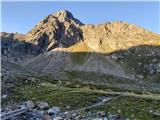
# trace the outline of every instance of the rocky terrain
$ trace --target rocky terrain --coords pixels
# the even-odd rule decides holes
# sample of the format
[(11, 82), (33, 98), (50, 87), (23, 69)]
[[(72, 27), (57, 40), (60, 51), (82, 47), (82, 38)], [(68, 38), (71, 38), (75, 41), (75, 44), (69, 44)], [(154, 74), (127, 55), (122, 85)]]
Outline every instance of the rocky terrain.
[[(24, 35), (17, 33), (11, 33), (1, 32), (1, 49), (2, 53), (1, 57), (2, 69), (2, 106), (5, 106), (10, 103), (20, 102), (30, 100), (37, 101), (41, 100), (47, 102), (51, 105), (55, 105), (63, 109), (69, 104), (73, 110), (79, 107), (84, 107), (88, 106), (92, 103), (96, 103), (96, 99), (100, 96), (105, 96), (109, 94), (120, 95), (123, 97), (127, 96), (126, 103), (134, 104), (132, 99), (136, 99), (135, 106), (143, 101), (146, 104), (143, 106), (146, 112), (150, 109), (155, 110), (154, 108), (147, 108), (147, 106), (160, 103), (160, 95), (159, 97), (160, 89), (160, 35), (149, 31), (138, 26), (124, 22), (116, 21), (118, 22), (107, 22), (103, 24), (94, 25), (88, 24), (84, 24), (74, 17), (70, 12), (63, 10), (49, 15), (37, 24), (34, 28)], [(88, 110), (94, 112), (98, 109), (111, 114), (120, 114), (122, 119), (131, 118), (130, 113), (123, 114), (125, 110), (121, 113), (113, 111), (116, 107), (107, 111), (105, 107), (99, 108), (98, 107), (93, 110)], [(147, 114), (149, 118), (153, 118), (153, 116), (143, 111), (142, 114)], [(141, 100), (137, 100), (134, 96), (139, 96)], [(79, 105), (72, 101), (79, 100)], [(128, 109), (133, 109), (131, 105), (125, 108)], [(152, 102), (145, 101), (144, 99), (151, 99)], [(139, 116), (137, 118), (145, 119), (145, 117), (137, 115)], [(155, 109), (159, 112), (159, 107)], [(78, 92), (79, 98), (76, 93), (76, 92)], [(117, 102), (120, 102), (124, 103), (121, 100)], [(120, 111), (122, 106), (119, 106)], [(136, 110), (131, 111), (134, 113)], [(62, 100), (63, 98), (67, 101)]]

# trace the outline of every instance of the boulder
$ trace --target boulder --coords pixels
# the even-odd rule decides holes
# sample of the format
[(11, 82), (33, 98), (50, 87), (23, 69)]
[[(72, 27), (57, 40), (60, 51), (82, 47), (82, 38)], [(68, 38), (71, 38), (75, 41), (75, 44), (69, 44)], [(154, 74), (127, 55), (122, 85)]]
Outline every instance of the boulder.
[(25, 102), (25, 106), (30, 109), (33, 109), (35, 107), (35, 103), (32, 101), (29, 100)]
[(49, 108), (49, 104), (46, 102), (40, 101), (36, 103), (37, 108), (41, 110), (48, 109)]
[(60, 108), (58, 107), (53, 107), (49, 109), (48, 112), (49, 115), (55, 115), (59, 113), (60, 113)]

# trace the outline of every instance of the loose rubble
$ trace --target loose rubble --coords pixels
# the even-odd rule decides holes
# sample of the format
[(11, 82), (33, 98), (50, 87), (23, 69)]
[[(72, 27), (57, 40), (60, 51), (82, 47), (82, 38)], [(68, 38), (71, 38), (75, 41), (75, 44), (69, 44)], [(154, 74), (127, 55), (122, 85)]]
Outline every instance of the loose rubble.
[[(16, 104), (13, 106), (9, 106), (4, 109), (1, 110), (2, 116), (9, 114), (7, 113), (12, 113), (12, 111), (18, 111), (18, 109), (25, 109), (25, 111), (18, 115), (12, 117), (12, 120), (18, 120), (22, 119), (31, 120), (66, 120), (74, 120), (72, 119), (81, 120), (89, 120), (87, 119), (99, 120), (103, 119), (104, 120), (118, 120), (120, 119), (120, 115), (116, 115), (110, 114), (105, 113), (104, 111), (94, 112), (80, 111), (83, 109), (75, 110), (70, 110), (64, 109), (66, 110), (61, 110), (60, 108), (55, 106), (49, 107), (49, 105), (47, 102), (41, 101), (35, 102), (28, 100), (28, 101), (20, 103), (21, 104)], [(97, 99), (101, 102), (105, 103), (107, 98), (105, 97), (103, 98), (99, 98)], [(67, 105), (66, 108), (68, 107)], [(15, 113), (16, 115), (16, 112)]]

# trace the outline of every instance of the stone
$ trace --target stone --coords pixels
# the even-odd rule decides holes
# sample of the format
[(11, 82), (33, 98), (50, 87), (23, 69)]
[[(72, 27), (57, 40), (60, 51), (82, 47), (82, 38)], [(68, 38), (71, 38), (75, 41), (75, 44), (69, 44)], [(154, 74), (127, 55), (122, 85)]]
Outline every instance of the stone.
[(48, 115), (44, 115), (43, 119), (41, 120), (52, 120), (50, 116)]
[(51, 120), (64, 120), (62, 117), (58, 116), (56, 117), (55, 117)]
[(120, 120), (120, 116), (118, 115), (109, 115), (109, 120)]
[(8, 95), (6, 93), (4, 96), (3, 94), (1, 98), (3, 99), (7, 98)]
[(136, 75), (136, 76), (141, 79), (145, 78), (144, 77), (143, 75), (139, 74)]
[(32, 101), (29, 100), (24, 103), (27, 108), (32, 109), (35, 107), (35, 103)]
[(40, 101), (36, 103), (37, 108), (41, 110), (48, 109), (49, 108), (49, 104), (48, 103), (43, 101)]
[(53, 107), (48, 110), (48, 114), (52, 115), (56, 115), (56, 114), (60, 113), (60, 108), (58, 107)]
[(73, 113), (72, 116), (72, 117), (76, 117), (77, 115), (77, 113)]
[(70, 112), (67, 111), (65, 111), (64, 114), (66, 115)]
[(71, 108), (68, 104), (66, 107), (67, 111), (68, 110)]

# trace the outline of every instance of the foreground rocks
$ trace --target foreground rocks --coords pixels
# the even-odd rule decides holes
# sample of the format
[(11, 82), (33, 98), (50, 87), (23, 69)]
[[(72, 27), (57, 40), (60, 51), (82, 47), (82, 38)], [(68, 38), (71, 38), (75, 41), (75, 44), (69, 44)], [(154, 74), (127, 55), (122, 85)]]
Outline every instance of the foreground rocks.
[(104, 119), (102, 120), (119, 120), (121, 118), (120, 115), (116, 115), (108, 114), (102, 111), (96, 112), (91, 112), (72, 110), (63, 110), (63, 111), (58, 107), (52, 106), (54, 107), (49, 108), (49, 106), (47, 102), (40, 102), (40, 101), (35, 103), (32, 101), (29, 100), (23, 103), (17, 104), (16, 104), (9, 106), (4, 109), (1, 110), (3, 116), (4, 115), (13, 112), (13, 111), (18, 111), (18, 109), (25, 109), (27, 110), (22, 113), (24, 114), (19, 114), (19, 115), (15, 112), (16, 116), (12, 117), (12, 120), (19, 120), (23, 119), (30, 120), (74, 120), (72, 119), (79, 120), (87, 120), (91, 119), (98, 120)]

